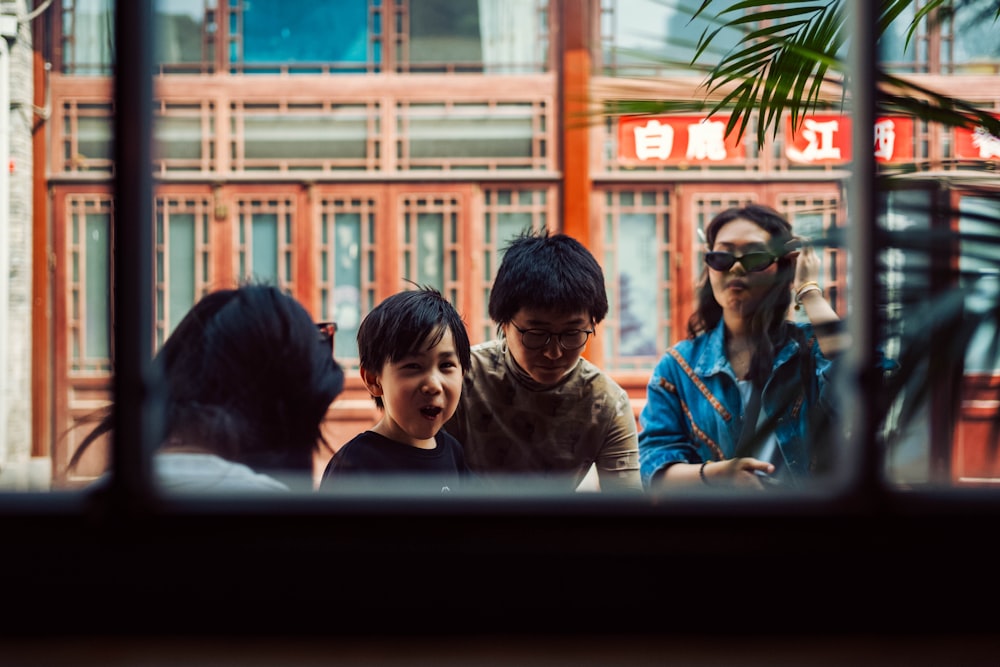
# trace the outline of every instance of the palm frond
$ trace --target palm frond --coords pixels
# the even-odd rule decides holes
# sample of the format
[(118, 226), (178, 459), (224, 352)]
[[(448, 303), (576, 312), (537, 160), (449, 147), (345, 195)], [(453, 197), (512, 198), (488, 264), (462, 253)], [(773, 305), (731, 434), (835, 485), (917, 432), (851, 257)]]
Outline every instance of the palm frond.
[[(784, 110), (789, 110), (795, 128), (800, 118), (821, 106), (823, 97), (823, 84), (830, 81), (826, 74), (832, 69), (843, 69), (835, 54), (843, 42), (843, 24), (842, 9), (838, 1), (793, 0), (785, 3), (747, 1), (727, 4), (712, 20), (723, 23), (715, 31), (703, 33), (697, 53), (703, 53), (723, 28), (740, 30), (743, 34), (736, 49), (725, 55), (708, 75), (704, 88), (711, 94), (721, 86), (742, 79), (756, 79), (757, 85), (737, 87), (742, 91), (756, 91), (754, 96), (726, 96), (712, 107), (710, 114), (731, 110), (735, 116), (731, 126), (741, 128), (739, 138), (748, 124), (749, 116), (756, 113), (761, 119), (757, 127), (757, 142), (763, 144), (769, 132), (776, 137)], [(696, 10), (693, 18), (702, 15), (712, 3), (707, 1)], [(736, 18), (725, 19), (726, 15), (736, 13)]]
[[(708, 73), (704, 84), (705, 98), (712, 101), (708, 115), (726, 112), (732, 113), (731, 128), (746, 129), (750, 115), (758, 115), (756, 140), (762, 145), (769, 135), (778, 136), (782, 116), (787, 111), (794, 130), (804, 116), (848, 102), (848, 75), (842, 53), (848, 42), (843, 0), (788, 0), (778, 3), (761, 0), (746, 0), (733, 3), (726, 2), (710, 20), (718, 27), (701, 35), (695, 58), (708, 50), (714, 39), (724, 30), (740, 30), (742, 36), (737, 47), (726, 53)], [(1000, 121), (989, 112), (964, 101), (933, 91), (906, 79), (879, 70), (876, 75), (880, 93), (878, 104), (882, 113), (901, 113), (950, 126), (983, 127), (993, 135), (1000, 134)], [(879, 36), (913, 4), (913, 0), (882, 0), (877, 31)], [(948, 5), (942, 0), (932, 0), (917, 9), (907, 32), (907, 43), (922, 20), (943, 14)], [(717, 0), (706, 0), (693, 12), (692, 19), (706, 14)], [(754, 80), (754, 85), (742, 85), (745, 80)], [(740, 91), (720, 95), (721, 90)], [(994, 11), (1000, 17), (1000, 5)]]

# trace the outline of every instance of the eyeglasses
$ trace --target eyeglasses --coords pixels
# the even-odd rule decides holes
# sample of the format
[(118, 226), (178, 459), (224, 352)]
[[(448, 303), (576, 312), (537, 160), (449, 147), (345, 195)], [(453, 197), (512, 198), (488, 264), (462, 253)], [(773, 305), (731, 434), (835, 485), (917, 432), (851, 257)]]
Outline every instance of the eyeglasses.
[(732, 253), (723, 251), (712, 251), (705, 254), (704, 261), (710, 268), (720, 271), (729, 271), (738, 261), (747, 272), (756, 272), (761, 271), (769, 267), (779, 258), (775, 255), (767, 251), (750, 252), (738, 257)]
[(570, 351), (582, 348), (594, 331), (590, 330), (571, 330), (558, 333), (553, 333), (539, 329), (522, 329), (512, 322), (510, 323), (521, 335), (521, 342), (526, 349), (535, 350), (541, 349), (549, 345), (550, 341), (554, 338), (562, 349)]
[(331, 356), (334, 352), (335, 336), (338, 329), (336, 322), (329, 321), (327, 322), (320, 322), (316, 323), (320, 339), (322, 343), (330, 346)]

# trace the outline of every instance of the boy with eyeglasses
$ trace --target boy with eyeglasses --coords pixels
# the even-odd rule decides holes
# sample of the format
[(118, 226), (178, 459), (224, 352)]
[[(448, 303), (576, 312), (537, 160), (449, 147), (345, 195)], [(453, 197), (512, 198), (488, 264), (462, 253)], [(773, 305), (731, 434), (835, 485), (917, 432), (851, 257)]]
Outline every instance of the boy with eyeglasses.
[(594, 465), (601, 491), (640, 491), (636, 422), (627, 393), (608, 375), (580, 355), (609, 310), (603, 272), (593, 255), (573, 237), (543, 231), (522, 233), (507, 245), (491, 291), (488, 314), (497, 325), (498, 339), (475, 345), (458, 409), (445, 428), (463, 443), (470, 468), (486, 483), (496, 483), (500, 488), (537, 483), (541, 489), (574, 491)]

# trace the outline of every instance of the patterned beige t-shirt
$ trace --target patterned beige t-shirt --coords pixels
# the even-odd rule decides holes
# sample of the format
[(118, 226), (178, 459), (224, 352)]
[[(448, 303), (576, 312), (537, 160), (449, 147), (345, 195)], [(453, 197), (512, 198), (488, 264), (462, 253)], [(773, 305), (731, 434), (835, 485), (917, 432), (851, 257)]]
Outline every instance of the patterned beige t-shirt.
[(511, 357), (505, 341), (500, 339), (473, 346), (471, 367), (466, 376), (458, 409), (445, 428), (463, 444), (468, 464), (482, 479), (504, 485), (518, 482), (511, 474), (535, 481), (542, 477), (556, 488), (575, 490), (595, 462), (602, 491), (625, 490), (642, 491), (638, 468), (638, 449), (635, 419), (627, 394), (617, 383), (593, 364), (581, 357), (575, 369), (555, 386), (537, 384)]

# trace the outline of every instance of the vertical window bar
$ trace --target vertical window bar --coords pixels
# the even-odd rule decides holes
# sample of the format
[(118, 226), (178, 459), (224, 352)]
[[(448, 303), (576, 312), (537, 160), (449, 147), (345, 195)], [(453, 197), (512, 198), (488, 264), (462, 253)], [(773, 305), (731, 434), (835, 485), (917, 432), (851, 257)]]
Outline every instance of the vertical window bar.
[(130, 513), (142, 513), (151, 498), (151, 451), (163, 432), (158, 378), (152, 376), (152, 282), (151, 260), (153, 253), (151, 150), (152, 123), (153, 13), (152, 0), (130, 0), (115, 2), (115, 31), (117, 50), (114, 84), (115, 110), (114, 116), (115, 208), (113, 219), (113, 270), (112, 277), (113, 315), (114, 401), (111, 494), (118, 502), (112, 508), (127, 508)]
[[(879, 448), (874, 446), (877, 428), (871, 405), (878, 387), (878, 379), (874, 365), (874, 346), (876, 341), (875, 292), (870, 286), (876, 285), (876, 251), (873, 225), (866, 223), (877, 219), (875, 160), (869, 132), (854, 132), (852, 139), (853, 162), (848, 198), (851, 223), (845, 227), (850, 258), (850, 280), (853, 287), (848, 294), (849, 308), (848, 329), (854, 342), (845, 353), (845, 372), (839, 376), (839, 400), (843, 401), (845, 418), (852, 420), (845, 464), (841, 472), (849, 475), (860, 474), (858, 481), (860, 492), (874, 492), (880, 487), (883, 464)], [(877, 62), (876, 31), (879, 3), (872, 3), (867, 0), (853, 0), (849, 7), (853, 38), (848, 57), (848, 71), (853, 83), (853, 128), (872, 128), (875, 122), (875, 68), (872, 64)], [(859, 383), (857, 389), (847, 383)]]

